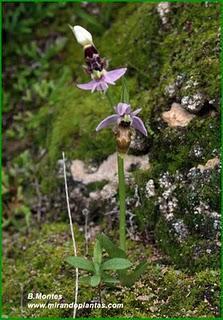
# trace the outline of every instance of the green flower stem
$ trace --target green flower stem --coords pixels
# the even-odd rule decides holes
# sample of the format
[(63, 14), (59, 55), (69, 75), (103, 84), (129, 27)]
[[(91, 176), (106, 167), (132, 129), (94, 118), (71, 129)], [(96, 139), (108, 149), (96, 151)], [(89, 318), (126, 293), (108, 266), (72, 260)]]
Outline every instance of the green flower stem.
[[(119, 190), (119, 204), (120, 208), (119, 219), (119, 228), (120, 248), (124, 251), (126, 251), (126, 202), (125, 197), (126, 199), (125, 190), (125, 184), (124, 163), (124, 157), (117, 153), (118, 172)], [(115, 104), (112, 95), (111, 95), (109, 90), (106, 91), (106, 96), (111, 107), (115, 106)], [(125, 84), (125, 88), (126, 90), (126, 86)]]
[(126, 251), (126, 214), (125, 187), (125, 183), (124, 164), (124, 159), (118, 152), (117, 156), (118, 166), (118, 170), (119, 190), (119, 204), (120, 208), (119, 219), (119, 228), (120, 244), (120, 248), (124, 251)]

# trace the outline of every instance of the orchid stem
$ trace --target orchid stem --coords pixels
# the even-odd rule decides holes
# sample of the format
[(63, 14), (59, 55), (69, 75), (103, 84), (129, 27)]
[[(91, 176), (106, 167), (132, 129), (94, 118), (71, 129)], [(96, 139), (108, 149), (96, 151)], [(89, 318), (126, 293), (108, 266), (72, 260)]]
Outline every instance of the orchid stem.
[[(124, 251), (126, 251), (126, 202), (125, 197), (126, 199), (125, 190), (125, 184), (124, 163), (124, 158), (118, 152), (117, 154), (118, 172), (119, 192), (119, 204), (120, 208), (119, 219), (119, 228), (120, 248)], [(111, 107), (115, 106), (113, 99), (108, 89), (106, 92), (106, 96)]]
[(125, 191), (125, 183), (124, 164), (124, 159), (118, 152), (117, 156), (118, 166), (118, 170), (119, 190), (119, 204), (120, 208), (119, 219), (119, 228), (120, 244), (120, 248), (124, 251), (126, 251), (126, 205), (125, 196), (126, 198)]

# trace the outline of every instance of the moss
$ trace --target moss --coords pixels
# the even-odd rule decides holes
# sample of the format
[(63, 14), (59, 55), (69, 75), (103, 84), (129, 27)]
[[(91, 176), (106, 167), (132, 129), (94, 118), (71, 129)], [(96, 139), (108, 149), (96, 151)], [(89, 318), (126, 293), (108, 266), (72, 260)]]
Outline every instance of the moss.
[(143, 198), (143, 200), (140, 207), (136, 209), (135, 209), (134, 213), (136, 214), (136, 220), (139, 227), (141, 231), (148, 230), (154, 230), (156, 223), (157, 223), (158, 215), (157, 205), (155, 204), (154, 199), (150, 199)]
[[(160, 164), (160, 169), (163, 171), (168, 171), (173, 174), (177, 170), (185, 170), (197, 165), (214, 157), (214, 152), (219, 149), (220, 143), (219, 124), (219, 120), (217, 116), (208, 116), (201, 119), (195, 119), (185, 128), (180, 129), (167, 127), (163, 128), (159, 133), (157, 131), (153, 141), (153, 146), (151, 152), (151, 161)], [(202, 151), (202, 156), (198, 157), (194, 156), (192, 150), (198, 146)]]
[[(67, 256), (72, 255), (72, 244), (70, 238), (68, 224), (45, 224), (41, 230), (35, 229), (28, 235), (21, 235), (15, 243), (7, 243), (7, 255), (4, 259), (3, 278), (3, 315), (10, 317), (56, 317), (63, 318), (71, 316), (71, 310), (61, 309), (28, 309), (27, 305), (30, 301), (26, 298), (29, 292), (40, 292), (44, 294), (54, 293), (63, 295), (63, 302), (73, 302), (74, 278), (75, 270), (69, 267), (64, 261)], [(128, 239), (128, 254), (131, 261), (137, 261), (144, 258), (148, 259), (149, 267), (139, 282), (131, 288), (122, 288), (118, 286), (115, 290), (107, 288), (102, 291), (103, 301), (107, 303), (123, 303), (123, 309), (104, 309), (102, 315), (109, 317), (117, 316), (122, 317), (148, 317), (152, 316), (169, 317), (182, 315), (182, 308), (184, 308), (185, 314), (197, 316), (204, 315), (216, 317), (219, 313), (218, 307), (219, 293), (219, 275), (218, 271), (208, 269), (190, 276), (170, 266), (151, 262), (151, 250), (142, 243), (137, 243)], [(79, 292), (79, 302), (83, 303), (98, 298), (97, 291), (81, 286)], [(101, 315), (99, 310), (82, 309), (78, 312), (78, 316), (96, 317)], [(83, 254), (83, 237), (76, 227), (75, 232), (79, 254)], [(46, 301), (36, 299), (31, 302), (41, 303)], [(21, 310), (21, 293), (23, 298), (23, 307)], [(208, 303), (204, 303), (204, 299), (208, 299)], [(16, 256), (16, 264), (14, 261)]]
[[(140, 207), (134, 209), (137, 221), (142, 230), (155, 231), (154, 236), (159, 246), (179, 268), (186, 268), (192, 272), (204, 269), (208, 266), (214, 268), (219, 266), (220, 254), (217, 244), (217, 240), (219, 235), (219, 217), (217, 213), (220, 209), (220, 203), (219, 199), (220, 191), (219, 171), (217, 168), (203, 172), (194, 168), (192, 171), (176, 172), (168, 177), (168, 189), (160, 187), (160, 181), (166, 173), (162, 171), (162, 166), (152, 166), (149, 172), (139, 172), (135, 173), (136, 181), (139, 185), (141, 203)], [(155, 195), (149, 199), (146, 193), (146, 183), (152, 178), (155, 188)], [(171, 218), (167, 218), (170, 212), (168, 208), (159, 209), (162, 202), (164, 206), (173, 201), (173, 197), (177, 199), (177, 206), (173, 210)], [(175, 223), (180, 221), (185, 226), (186, 230), (175, 230)], [(169, 196), (166, 197), (169, 192)]]
[(155, 86), (157, 80), (159, 76), (159, 70), (161, 66), (160, 57), (159, 39), (158, 31), (160, 26), (160, 20), (156, 12), (156, 5), (152, 4), (144, 4), (140, 5), (136, 4), (129, 4), (120, 10), (116, 20), (111, 29), (106, 32), (105, 33), (101, 42), (101, 47), (107, 57), (111, 58), (112, 66), (117, 66), (125, 64), (128, 64), (129, 69), (129, 75), (137, 78), (138, 82), (138, 87), (143, 86), (148, 88), (148, 86)]
[[(106, 295), (106, 299), (115, 299), (115, 301), (122, 302), (124, 306), (121, 312), (121, 316), (129, 318), (134, 317), (178, 317), (182, 316), (182, 309), (185, 316), (192, 317), (192, 316), (196, 317), (202, 315), (206, 315), (210, 317), (219, 316), (219, 310), (218, 306), (219, 300), (219, 288), (216, 287), (216, 281), (220, 275), (214, 270), (207, 270), (197, 273), (192, 277), (171, 267), (164, 267), (151, 265), (148, 269), (147, 272), (142, 281), (138, 282), (137, 285), (132, 288), (118, 291), (115, 295), (111, 292)], [(115, 310), (106, 310), (103, 316), (120, 316), (120, 311), (113, 309)], [(182, 295), (184, 298), (182, 301)], [(204, 301), (206, 298), (206, 304)]]
[[(165, 300), (168, 299), (168, 304), (163, 304), (161, 307), (161, 312), (165, 314), (166, 312), (171, 317), (182, 314), (183, 309), (185, 316), (197, 316), (201, 311), (201, 314), (206, 314), (206, 316), (213, 316), (213, 311), (208, 310), (207, 304), (202, 301), (208, 296), (215, 286), (215, 279), (216, 273), (213, 269), (212, 271), (206, 270), (202, 272), (196, 274), (193, 279), (187, 277), (182, 273), (173, 269), (169, 269), (168, 271), (164, 272), (163, 280), (163, 284), (166, 289), (162, 294), (160, 298)], [(215, 300), (213, 310), (219, 312), (218, 307), (218, 296), (214, 295), (212, 302)], [(202, 289), (200, 286), (201, 279), (203, 279)], [(181, 300), (183, 295), (185, 299)], [(204, 276), (208, 277), (205, 280)], [(210, 295), (208, 299), (210, 299)]]
[[(167, 32), (163, 43), (162, 44), (163, 56), (165, 57), (162, 72), (166, 79), (176, 78), (176, 75), (183, 72), (189, 80), (191, 77), (199, 82), (199, 88), (209, 97), (217, 97), (219, 94), (220, 85), (216, 85), (216, 79), (219, 79), (219, 59), (218, 50), (219, 14), (220, 16), (219, 4), (215, 3), (211, 4), (206, 7), (202, 3), (198, 4), (188, 5), (173, 4), (172, 9), (170, 14), (171, 28), (175, 28), (172, 34)], [(202, 11), (202, 23), (198, 14), (197, 13)]]
[[(3, 313), (11, 317), (20, 317), (22, 313), (23, 317), (36, 316), (40, 316), (44, 317), (49, 316), (60, 317), (58, 316), (68, 317), (69, 311), (56, 309), (52, 310), (45, 309), (39, 310), (27, 309), (28, 297), (28, 293), (32, 292), (35, 293), (41, 292), (44, 294), (54, 293), (61, 294), (66, 301), (72, 301), (73, 297), (74, 275), (74, 270), (71, 270), (64, 261), (67, 256), (72, 255), (72, 245), (69, 234), (69, 226), (65, 224), (45, 224), (41, 231), (34, 229), (28, 237), (24, 235), (20, 237), (16, 244), (9, 244), (7, 251), (8, 258), (5, 258), (3, 262), (4, 267), (3, 300)], [(80, 232), (76, 229), (75, 233), (77, 238), (80, 253), (83, 249), (80, 245), (83, 241)], [(22, 311), (20, 307), (21, 296), (22, 294), (24, 307)], [(33, 302), (42, 302), (44, 301), (31, 301)], [(13, 254), (13, 260), (11, 257)], [(15, 263), (15, 257), (17, 257)]]

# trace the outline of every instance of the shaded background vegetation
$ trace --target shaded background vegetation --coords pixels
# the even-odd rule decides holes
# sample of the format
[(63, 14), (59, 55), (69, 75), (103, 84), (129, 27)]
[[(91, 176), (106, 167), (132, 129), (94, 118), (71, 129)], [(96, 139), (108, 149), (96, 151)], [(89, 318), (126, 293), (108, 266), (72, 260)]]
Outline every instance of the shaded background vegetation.
[[(133, 174), (135, 182), (128, 187), (129, 209), (134, 215), (134, 225), (139, 243), (129, 239), (129, 252), (133, 259), (145, 257), (151, 262), (148, 271), (142, 282), (132, 290), (109, 291), (106, 296), (108, 301), (125, 303), (124, 309), (107, 311), (106, 316), (162, 316), (166, 317), (189, 316), (219, 316), (219, 237), (220, 233), (219, 164), (203, 171), (198, 169), (199, 165), (219, 156), (220, 140), (219, 120), (220, 82), (219, 62), (220, 40), (220, 4), (207, 2), (194, 4), (180, 3), (171, 3), (164, 21), (157, 4), (143, 3), (82, 3), (8, 3), (3, 5), (3, 170), (2, 174), (3, 192), (4, 267), (3, 271), (4, 289), (3, 307), (6, 316), (70, 316), (70, 310), (27, 310), (27, 292), (33, 291), (49, 293), (59, 291), (68, 302), (73, 300), (73, 272), (63, 263), (64, 257), (72, 253), (60, 169), (61, 152), (65, 151), (67, 159), (80, 159), (95, 168), (115, 150), (111, 131), (106, 130), (96, 135), (95, 128), (99, 121), (108, 114), (108, 102), (100, 95), (83, 92), (74, 87), (75, 82), (88, 81), (82, 69), (83, 57), (82, 49), (76, 43), (68, 25), (80, 24), (90, 30), (102, 55), (109, 59), (109, 68), (128, 66), (128, 81), (132, 107), (143, 107), (142, 115), (149, 133), (147, 141), (138, 136), (142, 148), (132, 148), (129, 152), (139, 155), (149, 154), (150, 169), (145, 171), (135, 170)], [(173, 102), (182, 104), (186, 97), (194, 97), (198, 92), (202, 98), (194, 119), (185, 127), (171, 127), (162, 120), (162, 113), (170, 109)], [(90, 220), (95, 230), (105, 230), (115, 237), (104, 214), (103, 203), (101, 207), (94, 204), (90, 207)], [(74, 217), (80, 226), (76, 228), (80, 252), (84, 249), (83, 219), (81, 206), (78, 202)], [(92, 190), (102, 189), (105, 183), (99, 181), (96, 185), (82, 186), (82, 192), (87, 199)], [(90, 290), (81, 290), (80, 301), (92, 300), (95, 294)], [(121, 83), (110, 89), (114, 102), (118, 102)], [(84, 310), (79, 316), (97, 316), (95, 309), (91, 314)], [(69, 176), (70, 189), (78, 187)], [(136, 206), (136, 190), (141, 205)], [(149, 190), (148, 181), (153, 185), (154, 193)], [(118, 225), (115, 217), (111, 227)], [(109, 200), (105, 207), (110, 209)]]

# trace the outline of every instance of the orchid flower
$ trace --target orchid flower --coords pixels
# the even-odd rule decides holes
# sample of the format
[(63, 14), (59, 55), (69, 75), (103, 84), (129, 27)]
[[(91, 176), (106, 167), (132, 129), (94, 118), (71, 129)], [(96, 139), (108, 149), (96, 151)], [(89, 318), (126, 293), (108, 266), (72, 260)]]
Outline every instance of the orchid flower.
[(109, 71), (107, 71), (107, 62), (105, 58), (101, 58), (95, 46), (94, 47), (92, 36), (87, 30), (80, 26), (69, 26), (73, 32), (76, 38), (78, 43), (82, 45), (83, 49), (84, 49), (85, 59), (87, 66), (84, 67), (87, 73), (91, 76), (92, 80), (90, 82), (83, 84), (77, 84), (77, 87), (84, 90), (89, 90), (92, 92), (97, 91), (101, 91), (106, 92), (109, 85), (115, 85), (115, 81), (116, 81), (124, 75), (128, 68), (120, 68)]
[(131, 111), (131, 107), (129, 104), (123, 103), (119, 103), (114, 109), (116, 113), (110, 116), (109, 116), (100, 122), (96, 129), (96, 131), (98, 131), (104, 128), (109, 126), (111, 124), (116, 123), (119, 127), (119, 125), (125, 127), (132, 127), (137, 130), (141, 132), (143, 135), (147, 136), (147, 131), (143, 123), (143, 122), (137, 115), (141, 110), (141, 108), (134, 110), (136, 111)]
[[(101, 71), (103, 72), (97, 71), (97, 75), (94, 80), (84, 84), (77, 84), (77, 87), (84, 90), (91, 90), (91, 92), (98, 91), (103, 91), (105, 92), (108, 88), (109, 85), (115, 85), (115, 81), (116, 81), (124, 75), (127, 69), (128, 68), (119, 68), (121, 69), (116, 69), (111, 71), (107, 71), (104, 69)], [(93, 78), (94, 76), (95, 72), (94, 74), (93, 72)]]

